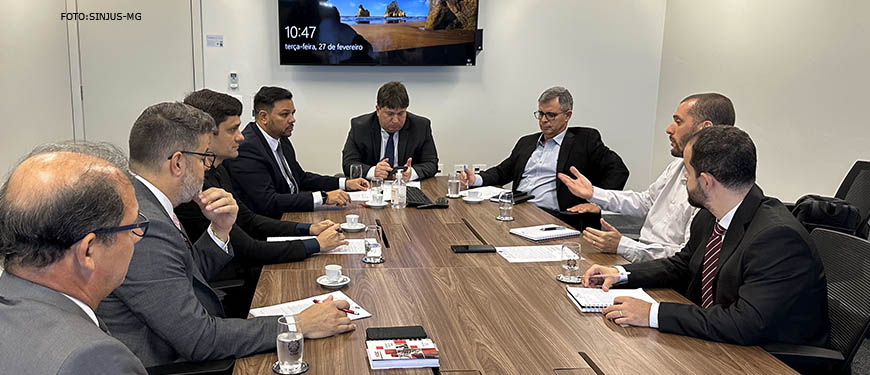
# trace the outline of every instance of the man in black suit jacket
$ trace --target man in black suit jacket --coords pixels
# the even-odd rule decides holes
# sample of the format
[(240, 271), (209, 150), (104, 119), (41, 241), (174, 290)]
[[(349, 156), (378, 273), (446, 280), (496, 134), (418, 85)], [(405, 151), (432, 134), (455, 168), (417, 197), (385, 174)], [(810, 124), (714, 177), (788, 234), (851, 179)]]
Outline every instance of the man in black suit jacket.
[(687, 188), (690, 204), (703, 208), (693, 220), (689, 242), (680, 252), (668, 258), (616, 267), (592, 266), (584, 275), (584, 286), (601, 285), (605, 290), (616, 282), (628, 287), (674, 288), (695, 304), (663, 303), (652, 304), (633, 298), (616, 297), (614, 304), (603, 311), (606, 317), (620, 324), (655, 327), (661, 331), (741, 345), (759, 345), (774, 343), (826, 346), (829, 333), (826, 278), (821, 261), (806, 231), (777, 199), (765, 197), (755, 182), (756, 156), (755, 147), (748, 135), (739, 129), (731, 126), (712, 126), (697, 133), (684, 148), (684, 162), (687, 172)]
[(531, 194), (535, 196), (531, 201), (544, 210), (581, 229), (590, 226), (599, 227), (600, 213), (578, 214), (563, 214), (559, 212), (587, 201), (573, 195), (566, 186), (557, 180), (557, 172), (566, 173), (573, 165), (596, 185), (609, 189), (623, 189), (630, 173), (619, 155), (604, 145), (598, 130), (582, 127), (567, 128), (572, 114), (573, 99), (569, 91), (562, 87), (553, 87), (545, 91), (538, 100), (539, 111), (535, 112), (541, 132), (525, 136), (519, 139), (508, 158), (499, 164), (476, 175), (467, 168), (460, 178), (470, 186), (502, 185), (513, 181), (513, 190)]
[[(327, 251), (346, 243), (342, 234), (337, 231), (339, 226), (328, 219), (314, 225), (279, 220), (253, 213), (244, 203), (238, 202), (238, 212), (236, 221), (231, 230), (230, 236), (235, 255), (213, 281), (242, 278), (247, 283), (237, 293), (233, 293), (224, 300), (228, 316), (245, 317), (253, 295), (262, 265), (300, 261), (319, 251)], [(183, 102), (209, 114), (217, 125), (215, 133), (211, 137), (208, 150), (216, 154), (215, 167), (205, 172), (203, 191), (215, 186), (233, 194), (232, 181), (222, 161), (238, 157), (239, 142), (244, 139), (239, 129), (242, 103), (232, 96), (207, 89), (192, 92)], [(174, 211), (178, 216), (189, 238), (199, 238), (206, 230), (210, 223), (195, 202), (188, 202), (175, 207)], [(281, 236), (303, 236), (314, 235), (318, 237), (300, 241), (266, 242), (266, 237)]]
[(407, 112), (409, 97), (403, 84), (399, 82), (387, 82), (378, 91), (375, 112), (356, 117), (351, 120), (351, 127), (343, 151), (343, 172), (349, 177), (352, 164), (361, 164), (363, 175), (370, 179), (376, 177), (385, 179), (395, 166), (404, 165), (409, 171), (403, 172), (403, 178), (407, 181), (425, 179), (434, 176), (437, 171), (438, 157), (432, 134), (430, 120)]
[(346, 205), (350, 200), (349, 195), (342, 190), (363, 190), (368, 188), (368, 182), (363, 178), (348, 180), (305, 171), (297, 161), (294, 148), (288, 139), (294, 128), (296, 110), (290, 92), (283, 88), (263, 86), (254, 97), (255, 121), (248, 124), (242, 133), (245, 139), (240, 145), (238, 158), (226, 161), (226, 166), (231, 175), (238, 198), (256, 213), (278, 219), (284, 212), (312, 211), (324, 205)]

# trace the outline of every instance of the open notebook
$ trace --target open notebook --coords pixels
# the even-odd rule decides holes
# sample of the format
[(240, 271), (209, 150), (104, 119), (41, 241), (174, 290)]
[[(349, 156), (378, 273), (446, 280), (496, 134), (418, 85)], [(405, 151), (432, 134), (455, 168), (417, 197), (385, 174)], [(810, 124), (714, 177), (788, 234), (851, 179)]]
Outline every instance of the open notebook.
[(597, 288), (566, 287), (567, 293), (569, 298), (581, 312), (599, 312), (605, 308), (611, 306), (615, 297), (624, 296), (637, 298), (652, 303), (657, 302), (642, 289), (611, 289), (607, 292)]

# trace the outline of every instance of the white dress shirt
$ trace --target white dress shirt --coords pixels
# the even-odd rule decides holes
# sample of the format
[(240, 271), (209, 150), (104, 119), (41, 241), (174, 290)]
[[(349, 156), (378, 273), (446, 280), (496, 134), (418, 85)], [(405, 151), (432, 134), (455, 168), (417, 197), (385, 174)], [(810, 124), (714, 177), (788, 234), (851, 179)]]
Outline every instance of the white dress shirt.
[[(278, 147), (280, 143), (279, 139), (274, 138), (270, 135), (257, 123), (257, 127), (263, 135), (269, 146), (277, 163), (279, 164), (279, 168), (278, 168), (289, 186), (295, 186), (298, 193), (302, 189), (296, 184), (292, 183), (290, 177), (281, 166), (282, 160), (289, 170), (289, 164), (284, 156), (278, 152)], [(320, 208), (323, 204), (322, 196), (319, 191), (311, 192), (313, 199), (314, 209)], [(345, 190), (345, 178), (339, 178), (339, 185), (340, 189)], [(288, 170), (289, 174), (293, 172)]]
[[(183, 231), (179, 223), (180, 223), (173, 209), (173, 205), (169, 199), (162, 191), (145, 179), (138, 175), (133, 176), (147, 187), (157, 198), (161, 205), (170, 217), (179, 230), (179, 231)], [(229, 234), (226, 243), (220, 240), (214, 233), (210, 223), (207, 232), (214, 242), (223, 250), (228, 253)]]
[(643, 192), (607, 190), (595, 187), (590, 202), (596, 204), (604, 210), (632, 216), (646, 217), (640, 232), (639, 242), (622, 235), (616, 252), (631, 262), (638, 262), (668, 257), (680, 251), (688, 241), (692, 219), (699, 209), (689, 204), (686, 186), (685, 170), (682, 159), (673, 160), (657, 179)]
[[(721, 220), (717, 223), (724, 228), (726, 234), (735, 213), (742, 203), (742, 200), (726, 213)], [(649, 315), (649, 326), (652, 328), (659, 328), (658, 321), (659, 303), (656, 302), (651, 305)], [(618, 283), (622, 283), (627, 281), (629, 276), (623, 266), (613, 266), (620, 272), (620, 277)]]
[[(394, 145), (393, 156), (394, 165), (390, 167), (403, 166), (407, 160), (398, 160), (399, 155), (398, 150), (400, 130), (393, 134), (394, 139), (393, 140)], [(379, 157), (378, 161), (382, 160), (386, 158), (385, 152), (387, 143), (389, 139), (390, 134), (382, 128), (380, 128), (381, 140)], [(370, 180), (374, 178), (375, 168), (373, 165), (366, 173), (366, 178)], [(412, 165), (411, 170), (411, 174), (410, 181), (416, 181), (419, 177)]]
[(81, 301), (75, 298), (64, 293), (60, 293), (64, 296), (69, 299), (73, 302), (87, 314), (94, 323), (96, 325), (99, 327), (99, 323), (95, 314), (93, 310), (87, 305)]

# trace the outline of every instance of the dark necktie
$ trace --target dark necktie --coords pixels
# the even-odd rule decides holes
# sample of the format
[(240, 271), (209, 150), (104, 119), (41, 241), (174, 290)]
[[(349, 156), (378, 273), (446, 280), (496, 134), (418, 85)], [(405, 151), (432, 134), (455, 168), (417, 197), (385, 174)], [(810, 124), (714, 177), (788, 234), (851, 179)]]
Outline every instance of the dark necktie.
[(288, 182), (291, 194), (295, 194), (297, 192), (297, 188), (295, 179), (283, 153), (283, 145), (279, 142), (277, 149), (278, 155), (278, 163), (280, 168), (283, 169), (289, 181)]
[(386, 157), (390, 167), (394, 167), (394, 153), (395, 155), (394, 148), (395, 150), (394, 141), (394, 137), (392, 136), (396, 133), (389, 133), (389, 137), (385, 149), (385, 153), (384, 157)]
[(719, 255), (724, 238), (725, 228), (716, 223), (713, 231), (707, 245), (702, 268), (701, 307), (707, 309), (713, 305), (713, 280), (717, 272)]
[(109, 331), (107, 326), (105, 325), (104, 321), (98, 318), (97, 319), (99, 328), (104, 332), (109, 335), (111, 335)]

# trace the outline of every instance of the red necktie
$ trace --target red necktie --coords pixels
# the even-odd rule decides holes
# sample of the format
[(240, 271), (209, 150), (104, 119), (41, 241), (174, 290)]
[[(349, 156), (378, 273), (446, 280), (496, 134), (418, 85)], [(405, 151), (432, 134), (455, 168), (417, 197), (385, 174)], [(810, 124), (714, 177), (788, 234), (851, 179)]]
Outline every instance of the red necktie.
[(713, 305), (713, 280), (716, 274), (719, 255), (724, 237), (725, 229), (720, 224), (716, 223), (713, 231), (706, 247), (706, 251), (704, 257), (702, 276), (702, 283), (701, 290), (702, 294), (701, 303), (702, 308), (707, 309)]

